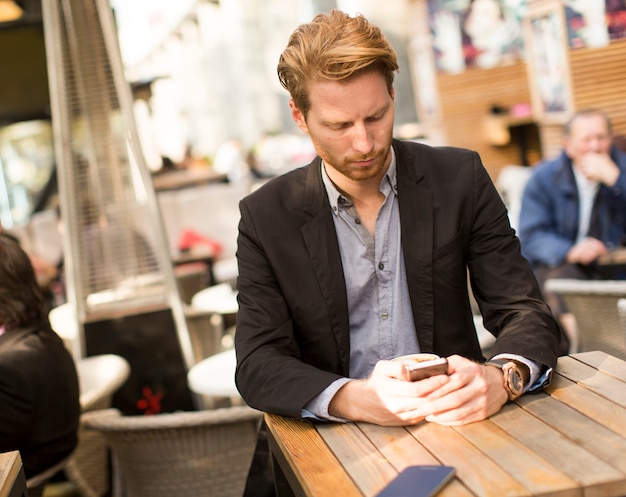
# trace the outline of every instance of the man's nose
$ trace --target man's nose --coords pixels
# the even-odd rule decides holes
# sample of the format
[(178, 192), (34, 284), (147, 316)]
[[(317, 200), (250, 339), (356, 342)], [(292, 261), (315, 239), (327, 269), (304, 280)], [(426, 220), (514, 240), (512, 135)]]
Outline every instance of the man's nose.
[(364, 154), (368, 154), (372, 149), (374, 145), (374, 141), (371, 134), (368, 129), (366, 125), (362, 124), (358, 124), (354, 126), (353, 133), (353, 148), (357, 151)]

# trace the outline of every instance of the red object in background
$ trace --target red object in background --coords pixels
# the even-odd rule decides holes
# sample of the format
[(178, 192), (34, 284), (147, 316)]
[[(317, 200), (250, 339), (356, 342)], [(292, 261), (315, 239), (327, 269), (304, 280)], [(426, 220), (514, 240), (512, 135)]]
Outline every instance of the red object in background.
[(142, 411), (146, 415), (150, 415), (159, 414), (161, 411), (161, 401), (163, 397), (163, 393), (153, 393), (149, 387), (144, 387), (142, 390), (143, 397), (137, 401), (137, 408)]
[(214, 240), (206, 237), (190, 229), (185, 229), (181, 234), (178, 244), (178, 249), (181, 251), (188, 251), (193, 249), (194, 247), (201, 246), (207, 247), (213, 257), (217, 257), (222, 249), (222, 244)]

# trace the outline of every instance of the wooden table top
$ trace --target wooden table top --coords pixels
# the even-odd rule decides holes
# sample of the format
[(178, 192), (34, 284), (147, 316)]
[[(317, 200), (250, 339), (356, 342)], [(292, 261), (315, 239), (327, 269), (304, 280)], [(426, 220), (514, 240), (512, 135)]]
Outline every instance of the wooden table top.
[(21, 458), (18, 451), (11, 451), (9, 452), (0, 453), (0, 497), (21, 497), (25, 495), (26, 489), (25, 477)]
[(487, 420), (459, 427), (448, 427), (426, 422), (413, 427), (382, 427), (366, 423), (309, 423), (269, 414), (265, 415), (272, 452), (296, 496), (323, 497), (373, 497), (404, 468), (411, 465), (443, 464), (456, 467), (456, 477), (436, 495), (443, 497), (583, 496), (614, 497), (626, 495), (626, 362), (598, 350), (560, 358), (551, 385), (537, 395), (524, 395)]

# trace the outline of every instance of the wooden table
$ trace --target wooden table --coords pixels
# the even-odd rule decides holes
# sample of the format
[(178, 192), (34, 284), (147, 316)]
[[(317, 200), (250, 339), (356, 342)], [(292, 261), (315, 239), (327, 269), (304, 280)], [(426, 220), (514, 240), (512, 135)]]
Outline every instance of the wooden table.
[(11, 451), (9, 452), (0, 453), (0, 497), (24, 497), (26, 494), (26, 486), (25, 475), (20, 455), (18, 451)]
[(456, 467), (456, 477), (437, 495), (442, 497), (579, 496), (613, 497), (626, 495), (626, 363), (603, 352), (593, 351), (560, 358), (551, 384), (545, 391), (535, 395), (524, 395), (487, 420), (459, 427), (447, 427), (425, 422), (413, 427), (381, 427), (365, 423), (309, 423), (266, 414), (270, 446), (280, 480), (285, 477), (295, 496), (328, 497), (373, 497), (407, 465), (442, 464)]

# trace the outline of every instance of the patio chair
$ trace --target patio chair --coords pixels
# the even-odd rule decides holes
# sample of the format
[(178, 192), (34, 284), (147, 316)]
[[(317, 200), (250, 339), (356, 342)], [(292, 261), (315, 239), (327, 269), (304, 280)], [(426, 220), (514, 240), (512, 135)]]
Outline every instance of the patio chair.
[(65, 464), (64, 471), (67, 478), (75, 487), (82, 497), (102, 497), (110, 488), (110, 455), (104, 437), (99, 433), (85, 429), (83, 421), (85, 413), (111, 407), (114, 393), (121, 387), (130, 375), (130, 366), (127, 360), (116, 354), (103, 354), (78, 359), (77, 364), (80, 392), (81, 418), (78, 437), (78, 445)]
[(620, 324), (617, 302), (621, 298), (626, 298), (626, 281), (616, 280), (602, 280), (550, 279), (545, 282), (545, 290), (561, 295), (575, 318), (577, 327), (578, 339), (578, 351), (602, 350), (622, 359), (626, 359), (626, 340)]
[(258, 426), (261, 419), (261, 413), (246, 406), (239, 406), (221, 409), (167, 413), (145, 416), (122, 415), (118, 409), (108, 409), (85, 414), (84, 426), (103, 434), (113, 452), (113, 497), (170, 497), (175, 495), (201, 497), (241, 497), (255, 446)]
[(65, 468), (69, 458), (64, 458), (64, 459), (47, 469), (36, 475), (32, 476), (26, 480), (26, 485), (28, 493), (28, 497), (40, 497), (43, 495), (44, 489), (49, 480), (58, 473)]

